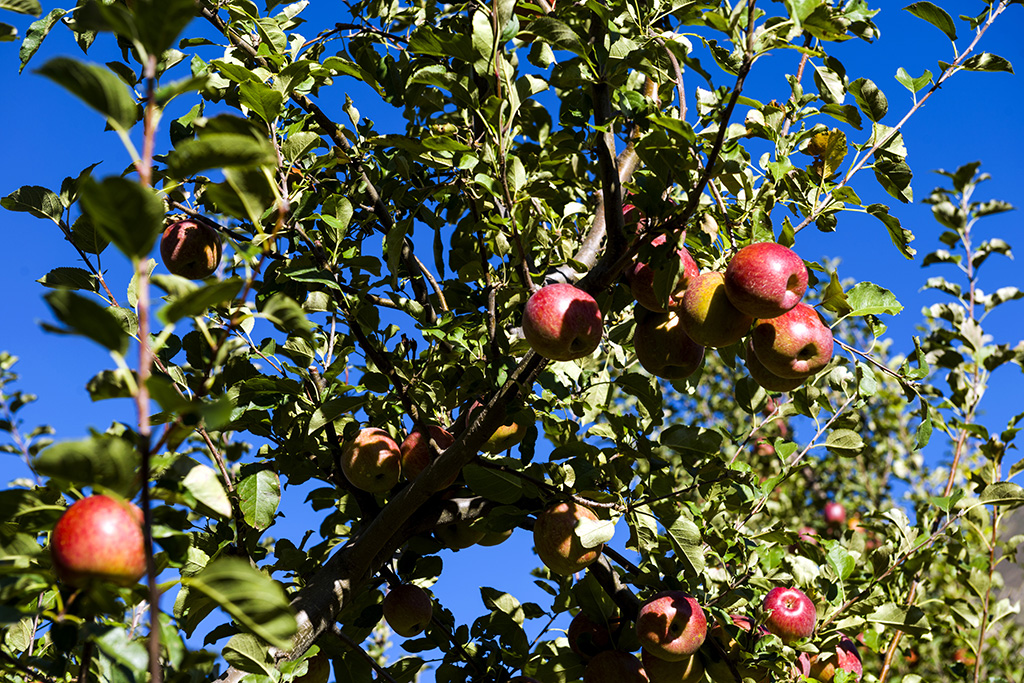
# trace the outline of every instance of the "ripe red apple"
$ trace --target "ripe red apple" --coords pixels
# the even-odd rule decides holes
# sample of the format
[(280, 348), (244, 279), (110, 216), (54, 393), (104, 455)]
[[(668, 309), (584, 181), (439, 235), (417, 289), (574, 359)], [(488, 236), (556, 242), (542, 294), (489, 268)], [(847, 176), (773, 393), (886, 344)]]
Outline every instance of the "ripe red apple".
[(761, 667), (740, 662), (741, 655), (744, 651), (751, 652), (755, 641), (768, 632), (764, 627), (759, 627), (755, 630), (754, 622), (748, 617), (738, 614), (731, 614), (730, 619), (736, 631), (731, 631), (716, 622), (709, 630), (707, 640), (702, 650), (705, 660), (705, 667), (711, 680), (723, 683), (740, 683), (741, 680), (749, 678), (762, 683), (767, 683), (771, 674)]
[(648, 683), (649, 679), (640, 661), (632, 654), (618, 650), (609, 650), (596, 655), (589, 663), (584, 670), (583, 683)]
[(730, 301), (725, 290), (723, 273), (718, 270), (701, 274), (692, 279), (683, 295), (682, 304), (678, 310), (681, 319), (688, 335), (698, 344), (718, 348), (728, 346), (739, 341), (749, 330), (752, 318), (738, 310)]
[(619, 636), (624, 626), (623, 620), (617, 616), (605, 620), (595, 621), (581, 611), (574, 616), (570, 623), (567, 634), (571, 650), (584, 661), (588, 661), (597, 654), (615, 647)]
[(703, 360), (705, 349), (688, 336), (677, 313), (652, 313), (638, 307), (635, 311), (636, 325), (633, 340), (637, 358), (643, 368), (655, 376), (670, 380), (684, 379), (694, 373), (700, 366)]
[(570, 284), (558, 283), (543, 287), (532, 295), (526, 304), (522, 325), (525, 338), (536, 353), (550, 360), (565, 361), (588, 356), (596, 349), (600, 341), (603, 329), (602, 315), (598, 304), (590, 295)]
[(704, 679), (705, 668), (699, 656), (692, 655), (680, 661), (670, 662), (653, 655), (645, 650), (641, 650), (641, 662), (650, 682), (651, 683), (697, 683)]
[[(674, 252), (679, 262), (678, 269), (679, 274), (677, 284), (669, 298), (667, 306), (660, 304), (654, 289), (655, 274), (656, 268), (653, 264), (638, 261), (627, 274), (632, 294), (638, 303), (650, 311), (663, 313), (680, 305), (683, 293), (690, 283), (699, 273), (699, 267), (689, 252), (683, 246)], [(664, 235), (660, 235), (651, 240), (651, 246), (656, 247), (665, 243), (668, 238)]]
[(342, 472), (352, 485), (364, 491), (375, 493), (389, 490), (398, 483), (401, 469), (401, 451), (397, 443), (384, 430), (377, 428), (363, 428), (352, 443), (346, 446), (341, 457)]
[(804, 592), (794, 587), (787, 588), (775, 587), (765, 596), (762, 606), (763, 611), (768, 614), (765, 624), (768, 630), (777, 635), (786, 643), (809, 637), (813, 632), (816, 621), (816, 609), (814, 604)]
[[(403, 476), (410, 481), (418, 477), (434, 459), (435, 453), (430, 444), (431, 438), (442, 451), (451, 446), (454, 441), (453, 435), (441, 427), (430, 425), (427, 432), (417, 427), (404, 439), (400, 447), (401, 457), (401, 471)], [(438, 488), (446, 488), (452, 485), (458, 476), (457, 471), (449, 480)]]
[(756, 320), (751, 335), (750, 344), (757, 358), (768, 372), (782, 378), (806, 378), (820, 371), (831, 360), (833, 353), (833, 336), (831, 330), (823, 324), (815, 309), (801, 302), (789, 311), (775, 318)]
[(596, 560), (603, 546), (592, 548), (585, 548), (574, 529), (581, 520), (597, 520), (597, 516), (588, 508), (571, 501), (567, 501), (554, 504), (537, 515), (533, 531), (535, 549), (542, 562), (555, 574), (569, 575), (581, 570)]
[(642, 647), (653, 655), (667, 661), (680, 661), (695, 653), (703, 643), (707, 634), (707, 621), (703, 610), (694, 598), (681, 591), (672, 590), (659, 593), (645, 603), (640, 609), (636, 622), (636, 632)]
[(806, 378), (786, 378), (778, 376), (768, 371), (760, 361), (751, 346), (751, 341), (749, 337), (745, 345), (744, 359), (748, 373), (757, 384), (768, 391), (787, 392), (795, 390), (803, 384)]
[(188, 220), (173, 222), (164, 230), (160, 244), (160, 253), (165, 266), (173, 274), (192, 279), (203, 279), (213, 274), (220, 262), (222, 254), (222, 246), (220, 237), (217, 231), (204, 223)]
[(414, 637), (423, 631), (430, 622), (433, 609), (432, 601), (428, 593), (423, 589), (413, 584), (401, 584), (390, 589), (384, 599), (382, 605), (385, 620), (393, 631), (404, 637)]
[(147, 565), (142, 524), (142, 512), (137, 506), (103, 495), (94, 495), (75, 502), (64, 512), (55, 525), (50, 539), (52, 562), (59, 579), (72, 586), (84, 587), (96, 582), (106, 582), (121, 586), (135, 585), (146, 572)]
[(829, 525), (841, 525), (845, 523), (847, 514), (844, 506), (836, 501), (829, 501), (825, 503), (823, 512), (825, 520)]
[(856, 680), (860, 680), (863, 673), (862, 662), (857, 648), (854, 642), (844, 634), (840, 634), (840, 639), (834, 651), (820, 653), (810, 657), (810, 676), (823, 683), (832, 683), (837, 669), (853, 673)]
[(800, 301), (808, 285), (808, 272), (799, 256), (787, 247), (773, 242), (763, 242), (749, 245), (739, 250), (731, 260), (725, 271), (725, 285), (728, 296), (737, 309), (750, 316), (764, 319), (776, 317), (791, 309)]

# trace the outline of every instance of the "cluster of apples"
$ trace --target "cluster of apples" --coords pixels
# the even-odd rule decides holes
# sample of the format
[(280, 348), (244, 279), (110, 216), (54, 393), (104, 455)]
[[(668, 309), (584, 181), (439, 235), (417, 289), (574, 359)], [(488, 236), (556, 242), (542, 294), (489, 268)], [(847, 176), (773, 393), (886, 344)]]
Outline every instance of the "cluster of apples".
[[(685, 246), (675, 250), (679, 275), (677, 286), (666, 302), (660, 302), (654, 290), (655, 268), (649, 263), (638, 261), (626, 275), (636, 302), (634, 344), (639, 363), (653, 375), (671, 380), (683, 379), (694, 373), (701, 365), (706, 347), (723, 348), (747, 338), (745, 355), (748, 371), (757, 384), (771, 391), (792, 391), (827, 365), (833, 354), (833, 335), (812, 307), (800, 302), (808, 283), (808, 272), (802, 260), (790, 249), (774, 242), (749, 244), (734, 255), (725, 270), (702, 273)], [(593, 297), (570, 284), (557, 283), (545, 286), (533, 294), (526, 304), (522, 325), (524, 336), (535, 352), (546, 358), (561, 361), (585, 357), (596, 349), (604, 329), (601, 311)], [(655, 247), (667, 241), (663, 234), (651, 242)]]

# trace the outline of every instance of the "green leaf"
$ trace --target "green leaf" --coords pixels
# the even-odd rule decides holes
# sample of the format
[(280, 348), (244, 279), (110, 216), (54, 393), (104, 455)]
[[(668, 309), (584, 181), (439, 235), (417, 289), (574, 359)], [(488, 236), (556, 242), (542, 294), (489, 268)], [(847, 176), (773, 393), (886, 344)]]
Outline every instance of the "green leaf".
[(693, 451), (704, 454), (712, 454), (720, 452), (724, 438), (720, 432), (700, 427), (680, 424), (674, 424), (666, 429), (661, 435), (660, 442), (664, 445), (676, 451)]
[(871, 204), (865, 208), (868, 213), (881, 221), (886, 227), (892, 242), (907, 259), (912, 259), (916, 253), (916, 250), (909, 245), (915, 238), (911, 231), (903, 228), (899, 220), (889, 213), (889, 208), (882, 204)]
[(593, 520), (589, 519), (582, 519), (578, 521), (574, 530), (576, 535), (580, 538), (582, 545), (586, 548), (595, 548), (610, 541), (614, 535), (614, 529), (618, 518), (613, 518), (608, 520), (600, 519)]
[(52, 59), (37, 70), (37, 72), (62, 86), (89, 106), (104, 115), (112, 127), (124, 131), (129, 130), (137, 120), (139, 113), (139, 106), (124, 84), (113, 72), (99, 65), (83, 63), (63, 56)]
[(17, 29), (13, 26), (4, 22), (0, 22), (0, 42), (12, 42), (16, 40), (18, 35)]
[[(913, 192), (911, 186), (911, 182), (913, 175), (909, 166), (904, 161), (885, 158), (877, 158), (873, 164), (873, 168), (876, 178), (885, 190), (893, 197), (904, 203), (913, 202)], [(888, 210), (885, 206), (886, 210), (884, 215), (888, 216)], [(883, 205), (870, 205), (874, 207)]]
[(288, 332), (295, 332), (304, 337), (309, 337), (313, 328), (301, 308), (294, 300), (284, 294), (276, 294), (264, 303), (260, 312), (260, 317), (264, 318), (283, 331)]
[(125, 630), (121, 628), (107, 628), (106, 633), (93, 639), (99, 651), (103, 653), (107, 658), (136, 673), (137, 677), (142, 678), (147, 670), (148, 660), (148, 653), (143, 639), (134, 638)]
[(182, 486), (200, 503), (222, 519), (227, 520), (231, 519), (232, 509), (230, 501), (217, 473), (211, 468), (188, 459), (182, 459), (177, 466), (188, 468), (181, 482)]
[(895, 315), (903, 311), (903, 306), (899, 303), (894, 294), (888, 290), (870, 282), (860, 282), (847, 292), (847, 300), (852, 309), (851, 315), (857, 316), (887, 314)]
[(230, 302), (239, 293), (244, 281), (240, 278), (231, 278), (226, 280), (204, 285), (181, 296), (172, 298), (170, 302), (159, 310), (158, 315), (162, 322), (166, 324), (172, 324), (182, 318), (201, 316), (209, 307)]
[(257, 114), (268, 124), (273, 124), (280, 114), (285, 97), (283, 93), (263, 83), (254, 81), (248, 81), (239, 86), (239, 92), (241, 103)]
[(854, 96), (858, 106), (871, 121), (878, 122), (884, 117), (888, 110), (888, 102), (883, 92), (870, 80), (863, 77), (850, 83), (848, 89)]
[(366, 396), (357, 395), (353, 396), (337, 396), (327, 400), (312, 414), (308, 428), (308, 434), (312, 435), (343, 414), (355, 412), (366, 404), (367, 400)]
[(920, 608), (914, 607), (909, 608), (892, 603), (887, 603), (880, 606), (867, 618), (868, 622), (894, 626), (911, 636), (920, 636), (927, 635), (931, 630), (926, 616)]
[(42, 42), (52, 29), (68, 11), (63, 9), (53, 9), (44, 17), (34, 22), (29, 26), (19, 52), (20, 63), (19, 68), (19, 74), (23, 71), (26, 65), (38, 50)]
[(171, 48), (179, 36), (196, 15), (196, 6), (194, 0), (135, 0), (131, 5), (139, 40), (151, 54), (159, 55)]
[(897, 72), (896, 79), (912, 93), (916, 93), (929, 84), (932, 80), (932, 73), (927, 69), (922, 76), (915, 78), (911, 77), (904, 68), (900, 67)]
[(194, 577), (182, 577), (182, 584), (192, 590), (200, 592), (212, 600), (235, 620), (241, 628), (279, 648), (288, 648), (290, 638), (297, 632), (297, 623), (289, 605), (288, 597), (281, 585), (252, 566), (248, 561), (236, 558), (223, 558), (212, 563)]
[(996, 482), (985, 487), (980, 496), (980, 503), (988, 505), (999, 505), (1013, 507), (1017, 507), (1024, 504), (1024, 488), (1015, 483), (1009, 482)]
[(463, 468), (463, 473), (467, 484), (476, 494), (503, 504), (512, 504), (519, 500), (523, 493), (521, 479), (507, 472), (470, 463)]
[(130, 258), (143, 257), (150, 252), (162, 230), (165, 210), (163, 201), (153, 189), (119, 176), (111, 176), (99, 182), (88, 176), (81, 185), (81, 203), (93, 224), (101, 235)]
[(38, 0), (0, 0), (0, 10), (6, 10), (38, 17), (42, 12), (42, 8)]
[(257, 530), (262, 531), (270, 527), (273, 523), (281, 497), (280, 477), (277, 473), (269, 469), (263, 469), (253, 474), (248, 476), (241, 480), (237, 487), (240, 508), (246, 523)]
[(946, 34), (951, 41), (957, 40), (955, 25), (952, 18), (946, 11), (930, 2), (924, 1), (913, 3), (903, 9), (931, 24)]
[(91, 299), (81, 296), (70, 290), (59, 290), (46, 294), (45, 298), (58, 320), (69, 327), (71, 333), (79, 334), (123, 355), (128, 350), (128, 339), (117, 317), (105, 307)]
[(991, 72), (1001, 71), (1006, 72), (1013, 73), (1013, 69), (1011, 63), (1006, 59), (994, 54), (986, 53), (981, 53), (966, 59), (961, 67), (967, 70)]
[(703, 540), (699, 529), (693, 521), (685, 517), (678, 517), (671, 526), (666, 527), (666, 534), (673, 546), (678, 557), (691, 572), (698, 575), (703, 572), (706, 565), (703, 546)]
[(57, 443), (44, 450), (34, 462), (35, 468), (40, 474), (81, 486), (101, 486), (129, 498), (139, 486), (138, 475), (140, 464), (140, 455), (130, 443), (118, 437), (98, 436), (86, 440)]
[(276, 668), (268, 650), (267, 645), (251, 634), (244, 633), (233, 636), (225, 646), (222, 654), (229, 665), (241, 671), (267, 676), (271, 677)]
[(49, 219), (59, 224), (63, 213), (63, 206), (58, 195), (45, 187), (35, 186), (23, 186), (0, 200), (0, 206), (8, 210), (16, 212), (26, 212), (38, 218)]
[(585, 49), (578, 35), (566, 24), (550, 16), (544, 16), (533, 21), (526, 27), (525, 32), (534, 34), (557, 49), (567, 50), (581, 56), (585, 55)]
[(99, 280), (93, 273), (81, 268), (69, 267), (57, 267), (36, 281), (47, 287), (58, 289), (74, 289), (95, 292), (99, 292)]
[(246, 166), (276, 166), (278, 156), (269, 141), (258, 139), (250, 135), (235, 133), (208, 133), (196, 139), (189, 139), (182, 142), (172, 151), (168, 158), (168, 171), (175, 177), (184, 178), (209, 169)]
[(862, 120), (859, 112), (855, 106), (851, 105), (842, 105), (833, 103), (829, 103), (821, 107), (821, 112), (831, 116), (840, 121), (848, 124), (858, 130), (862, 129)]
[(838, 428), (829, 433), (825, 444), (828, 449), (846, 457), (854, 455), (863, 450), (865, 443), (859, 433), (853, 430), (844, 428)]
[(841, 581), (845, 581), (852, 573), (856, 567), (856, 561), (846, 549), (838, 541), (828, 541), (827, 562)]

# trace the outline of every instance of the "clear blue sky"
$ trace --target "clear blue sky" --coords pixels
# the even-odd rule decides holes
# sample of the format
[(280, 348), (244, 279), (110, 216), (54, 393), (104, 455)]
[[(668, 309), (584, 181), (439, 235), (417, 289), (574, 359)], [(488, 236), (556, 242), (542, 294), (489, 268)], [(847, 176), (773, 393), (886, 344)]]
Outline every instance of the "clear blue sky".
[[(56, 265), (77, 265), (75, 252), (51, 223), (0, 209), (2, 320), (0, 347), (20, 357), (21, 389), (39, 394), (39, 402), (22, 413), (28, 429), (41, 422), (55, 426), (59, 439), (81, 438), (89, 428), (105, 429), (112, 420), (134, 421), (134, 408), (125, 400), (91, 403), (83, 386), (98, 370), (112, 366), (107, 354), (88, 341), (42, 333), (38, 322), (52, 319), (41, 297), (45, 290), (34, 281)], [(30, 71), (55, 55), (82, 56), (69, 34), (58, 26), (24, 74), (18, 76), (18, 43), (0, 43), (0, 130), (6, 131), (0, 174), (0, 197), (23, 185), (42, 185), (58, 191), (62, 179), (100, 160), (99, 175), (116, 174), (130, 162), (114, 134), (104, 131), (101, 119), (54, 84)], [(1024, 91), (1020, 77), (1002, 73), (962, 73), (944, 86), (904, 129), (917, 201), (943, 180), (929, 170), (954, 168), (977, 159), (993, 178), (980, 189), (980, 198), (998, 198), (1024, 207), (1019, 161), (1024, 152), (1024, 134), (1020, 125)], [(904, 260), (891, 245), (887, 233), (875, 218), (841, 217), (838, 233), (822, 234), (811, 228), (800, 234), (797, 245), (804, 258), (841, 257), (840, 275), (875, 282), (893, 290), (905, 307), (904, 314), (889, 322), (896, 350), (909, 350), (921, 307), (935, 301), (935, 293), (919, 293), (925, 278), (939, 273)], [(898, 66), (917, 76), (927, 69), (938, 74), (937, 59), (952, 61), (955, 55), (944, 34), (897, 8), (904, 3), (875, 2), (886, 7), (876, 18), (883, 36), (872, 46), (853, 40), (837, 48), (851, 78), (870, 77), (888, 96), (890, 112), (884, 122), (892, 126), (911, 105), (910, 94), (894, 80)], [(483, 609), (476, 586), (488, 585), (547, 606), (547, 596), (536, 589), (524, 569), (534, 563), (529, 535), (519, 531), (507, 544), (480, 552), (443, 553), (446, 571), (436, 589), (439, 599), (469, 624)], [(863, 200), (889, 203), (894, 214), (916, 234), (919, 256), (935, 248), (939, 230), (926, 205), (900, 205), (879, 190), (868, 172), (853, 183)], [(321, 105), (339, 115), (346, 92), (351, 92), (362, 114), (376, 121), (381, 132), (398, 132), (402, 118), (381, 108), (367, 93), (342, 79), (321, 93)], [(987, 425), (1000, 430), (1010, 416), (1024, 409), (1019, 393), (1020, 374), (1012, 367), (996, 376), (985, 404)], [(1001, 55), (1024, 70), (1024, 41), (1020, 41), (1022, 7), (1012, 7), (983, 40), (982, 49)], [(780, 74), (795, 68), (797, 53), (788, 50), (767, 58), (763, 74), (756, 67), (746, 93), (760, 100), (785, 99), (789, 92)], [(1022, 337), (1021, 302), (1013, 302), (987, 321), (987, 331), (1003, 342), (1015, 343)], [(985, 291), (1024, 284), (1018, 265), (997, 256), (986, 267)], [(1018, 211), (983, 220), (982, 237), (1001, 236), (1024, 251)], [(329, 13), (341, 4), (315, 0), (304, 15), (311, 24), (302, 33), (307, 37), (343, 18)], [(123, 302), (129, 267), (109, 250), (103, 261), (110, 283), (122, 283), (115, 293)], [(109, 37), (100, 36), (86, 60), (105, 61), (114, 57)], [(981, 11), (981, 2), (939, 2), (952, 14)], [(30, 21), (6, 12), (0, 20), (16, 25), (23, 36)], [(314, 527), (319, 523), (291, 516), (285, 529)], [(11, 458), (1, 464), (6, 475), (22, 471)], [(289, 488), (285, 498), (300, 504), (306, 493)], [(961, 49), (971, 39), (966, 25), (959, 27)], [(165, 120), (159, 145), (167, 146)], [(55, 5), (44, 1), (44, 13)]]

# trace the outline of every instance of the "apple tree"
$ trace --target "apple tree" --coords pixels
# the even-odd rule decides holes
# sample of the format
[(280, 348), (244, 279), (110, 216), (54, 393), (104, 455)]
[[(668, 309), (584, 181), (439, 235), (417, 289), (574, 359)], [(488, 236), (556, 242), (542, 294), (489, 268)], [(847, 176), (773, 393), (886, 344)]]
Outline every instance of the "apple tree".
[[(68, 242), (42, 279), (53, 331), (76, 335), (111, 352), (83, 391), (135, 409), (84, 439), (63, 441), (20, 417), (33, 397), (19, 388), (13, 355), (0, 356), (3, 451), (22, 457), (34, 475), (0, 491), (0, 584), (4, 681), (325, 681), (416, 680), (492, 682), (1022, 680), (1024, 635), (1010, 627), (1020, 605), (1000, 596), (1001, 572), (1021, 541), (1001, 533), (1008, 513), (1024, 501), (1011, 455), (1019, 423), (985, 424), (984, 401), (989, 378), (1024, 362), (1024, 343), (987, 334), (987, 315), (1022, 296), (1018, 289), (982, 278), (989, 260), (1012, 255), (1008, 241), (986, 234), (984, 218), (1013, 208), (984, 192), (978, 163), (956, 167), (928, 197), (942, 246), (921, 257), (899, 215), (914, 198), (903, 128), (925, 102), (941, 108), (941, 85), (967, 71), (1013, 72), (1008, 60), (985, 50), (986, 31), (1020, 11), (1008, 0), (982, 0), (957, 19), (928, 1), (904, 9), (952, 41), (954, 57), (918, 77), (898, 69), (902, 93), (886, 92), (836, 53), (849, 40), (871, 47), (885, 16), (865, 1), (509, 0), (457, 3), (357, 0), (341, 4), (236, 0), (89, 0), (44, 14), (37, 0), (0, 0), (0, 9), (36, 16), (4, 68), (30, 68), (81, 100), (126, 166), (60, 170), (63, 182), (3, 189), (3, 209), (33, 214)], [(902, 256), (935, 272), (923, 284), (934, 297), (915, 339), (886, 338), (887, 320), (904, 309), (888, 285), (840, 278), (835, 261), (798, 255), (809, 234), (839, 232), (869, 218)], [(484, 612), (462, 624), (428, 590), (448, 564), (481, 562), (509, 534), (533, 534), (537, 553), (503, 569), (536, 576), (543, 601), (484, 589)], [(103, 497), (118, 527), (61, 522), (73, 502)], [(280, 536), (280, 518), (309, 510), (325, 517), (306, 537)], [(47, 55), (47, 35), (70, 30), (84, 56)], [(289, 485), (317, 482), (306, 500), (289, 497)], [(405, 655), (380, 654), (386, 638), (402, 642)], [(120, 538), (119, 553), (94, 550)]]

